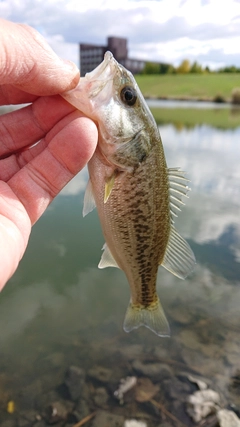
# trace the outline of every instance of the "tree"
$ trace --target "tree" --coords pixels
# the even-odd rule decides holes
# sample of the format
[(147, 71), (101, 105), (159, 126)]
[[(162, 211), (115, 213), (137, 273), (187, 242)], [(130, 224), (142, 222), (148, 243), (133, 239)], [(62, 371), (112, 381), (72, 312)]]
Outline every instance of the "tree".
[(203, 71), (203, 70), (200, 64), (199, 64), (195, 61), (192, 65), (190, 69), (190, 73), (202, 73)]
[(144, 67), (142, 71), (142, 74), (159, 74), (160, 70), (160, 64), (152, 62), (146, 62)]
[(179, 67), (176, 69), (177, 73), (179, 73), (184, 74), (189, 73), (191, 67), (190, 64), (189, 60), (185, 59), (181, 62), (181, 63)]

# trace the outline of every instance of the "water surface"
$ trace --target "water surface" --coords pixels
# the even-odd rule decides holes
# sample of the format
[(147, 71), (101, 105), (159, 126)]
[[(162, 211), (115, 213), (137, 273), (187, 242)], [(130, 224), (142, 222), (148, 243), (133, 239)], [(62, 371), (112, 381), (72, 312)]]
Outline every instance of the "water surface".
[[(178, 230), (189, 242), (195, 254), (197, 262), (195, 271), (183, 282), (160, 267), (158, 278), (158, 291), (171, 327), (172, 335), (170, 339), (159, 338), (143, 327), (127, 335), (121, 328), (129, 299), (129, 286), (122, 271), (111, 268), (100, 270), (96, 269), (104, 242), (96, 211), (83, 218), (81, 214), (84, 190), (87, 180), (87, 170), (82, 171), (62, 192), (43, 216), (33, 228), (27, 251), (16, 273), (1, 293), (0, 303), (0, 419), (7, 419), (6, 407), (8, 400), (15, 400), (18, 411), (39, 407), (47, 403), (40, 399), (47, 390), (54, 389), (61, 384), (66, 368), (72, 364), (88, 369), (95, 365), (106, 365), (115, 371), (118, 364), (118, 354), (123, 354), (124, 364), (121, 373), (129, 374), (130, 349), (139, 348), (134, 358), (157, 357), (161, 360), (168, 360), (184, 369), (192, 369), (199, 374), (212, 380), (215, 387), (219, 387), (226, 399), (230, 399), (228, 388), (231, 376), (240, 368), (240, 343), (239, 339), (240, 303), (240, 136), (240, 128), (224, 131), (205, 126), (178, 131), (171, 124), (160, 128), (162, 138), (169, 167), (180, 167), (188, 173), (192, 189), (185, 206), (175, 224)], [(116, 382), (120, 379), (116, 373)]]

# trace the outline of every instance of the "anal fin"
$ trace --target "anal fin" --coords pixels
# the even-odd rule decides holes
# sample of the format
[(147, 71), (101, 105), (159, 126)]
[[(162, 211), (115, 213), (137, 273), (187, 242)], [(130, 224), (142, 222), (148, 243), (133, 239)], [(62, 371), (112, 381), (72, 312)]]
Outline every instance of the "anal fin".
[(185, 279), (193, 270), (196, 263), (195, 257), (188, 243), (183, 239), (172, 224), (171, 228), (170, 235), (164, 258), (161, 265), (173, 274), (181, 279)]
[(105, 251), (103, 253), (101, 259), (98, 265), (98, 268), (102, 269), (108, 267), (113, 267), (120, 268), (115, 260), (108, 247), (106, 243), (105, 243), (102, 249)]

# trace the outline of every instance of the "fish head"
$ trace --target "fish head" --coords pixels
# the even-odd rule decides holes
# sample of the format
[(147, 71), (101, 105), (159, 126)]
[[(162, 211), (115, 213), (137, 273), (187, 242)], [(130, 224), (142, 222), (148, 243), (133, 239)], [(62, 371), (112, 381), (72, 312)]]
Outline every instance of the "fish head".
[(150, 135), (152, 129), (156, 129), (156, 124), (152, 115), (136, 82), (132, 73), (116, 61), (111, 52), (107, 51), (104, 56), (103, 62), (91, 72), (81, 79), (77, 87), (71, 91), (64, 94), (64, 98), (85, 114), (95, 121), (98, 127), (99, 133), (99, 147), (102, 153), (107, 160), (112, 163), (123, 169), (133, 168), (146, 157), (151, 147)]

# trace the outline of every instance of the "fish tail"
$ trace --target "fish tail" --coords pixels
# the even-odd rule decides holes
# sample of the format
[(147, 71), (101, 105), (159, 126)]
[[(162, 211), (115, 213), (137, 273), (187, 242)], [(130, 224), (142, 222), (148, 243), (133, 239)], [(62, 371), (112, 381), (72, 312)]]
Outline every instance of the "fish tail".
[(152, 331), (159, 336), (165, 337), (170, 336), (170, 330), (169, 325), (158, 297), (157, 300), (152, 304), (148, 306), (141, 306), (132, 304), (130, 300), (130, 302), (126, 314), (123, 327), (125, 332), (129, 332), (143, 325), (148, 328)]

